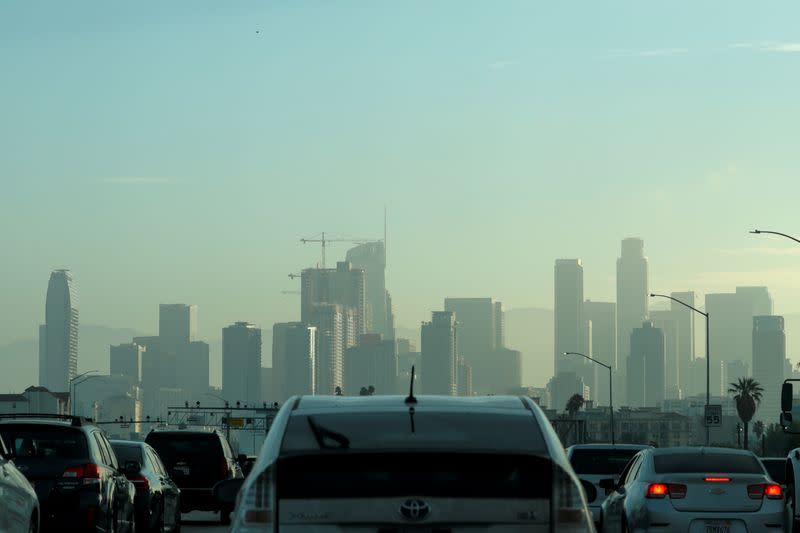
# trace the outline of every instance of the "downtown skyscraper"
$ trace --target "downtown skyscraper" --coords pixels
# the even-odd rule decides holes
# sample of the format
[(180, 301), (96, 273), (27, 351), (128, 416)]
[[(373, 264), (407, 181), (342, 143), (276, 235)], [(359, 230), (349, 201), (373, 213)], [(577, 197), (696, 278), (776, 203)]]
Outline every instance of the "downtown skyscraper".
[(627, 362), (631, 352), (631, 335), (636, 328), (640, 328), (648, 316), (648, 289), (649, 285), (648, 272), (648, 263), (644, 253), (644, 241), (639, 238), (625, 238), (621, 244), (621, 255), (618, 259), (616, 267), (617, 281), (617, 336), (618, 366), (623, 369), (627, 369)]
[(79, 320), (77, 289), (70, 270), (53, 270), (49, 280), (46, 301), (45, 324), (39, 327), (39, 384), (53, 392), (64, 392), (69, 391), (70, 380), (77, 375)]
[(573, 352), (586, 353), (586, 328), (584, 318), (584, 290), (583, 267), (580, 259), (556, 259), (554, 270), (554, 375), (564, 372), (574, 372), (581, 376), (585, 366), (586, 360), (578, 356), (564, 356), (564, 352)]
[(261, 401), (261, 366), (262, 344), (261, 330), (252, 324), (245, 322), (238, 322), (223, 329), (222, 336), (222, 384), (223, 396), (230, 402), (240, 401), (254, 406)]
[(394, 339), (395, 336), (391, 305), (391, 300), (386, 289), (386, 254), (384, 242), (378, 241), (361, 244), (348, 250), (346, 254), (346, 261), (350, 262), (353, 268), (363, 270), (365, 278), (365, 332), (370, 333), (376, 333), (381, 335), (383, 339)]
[(458, 366), (456, 342), (456, 318), (454, 313), (450, 311), (433, 311), (431, 322), (424, 322), (421, 327), (421, 365), (422, 389), (425, 394), (433, 394), (455, 396), (458, 391), (457, 379), (458, 375)]
[[(781, 387), (785, 377), (786, 353), (786, 336), (784, 330), (784, 318), (780, 316), (753, 316), (752, 343), (752, 377), (764, 388), (762, 399), (755, 417), (768, 423), (772, 422), (780, 411), (780, 403)], [(735, 380), (740, 376), (729, 376), (730, 382)]]

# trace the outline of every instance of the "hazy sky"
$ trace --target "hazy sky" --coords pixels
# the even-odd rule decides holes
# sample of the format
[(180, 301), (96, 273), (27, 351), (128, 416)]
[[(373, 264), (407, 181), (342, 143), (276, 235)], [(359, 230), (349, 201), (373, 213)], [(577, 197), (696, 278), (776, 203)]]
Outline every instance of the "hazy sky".
[[(215, 338), (225, 324), (244, 319), (265, 327), (299, 317), (298, 296), (280, 294), (300, 287), (286, 276), (318, 261), (319, 249), (298, 240), (322, 231), (357, 237), (381, 237), (384, 203), (389, 208), (389, 280), (399, 324), (414, 328), (449, 296), (494, 296), (510, 307), (552, 307), (553, 262), (556, 257), (583, 257), (587, 298), (612, 299), (620, 239), (630, 236), (644, 237), (653, 290), (725, 291), (747, 284), (769, 285), (779, 312), (800, 311), (800, 247), (779, 239), (748, 235), (753, 226), (799, 233), (798, 126), (800, 122), (800, 4), (796, 2), (624, 2), (442, 1), (38, 2), (21, 0), (0, 2), (0, 301), (0, 342), (33, 336), (44, 317), (44, 298), (50, 269), (70, 267), (79, 285), (81, 322), (156, 331), (158, 302), (198, 303), (202, 338)], [(342, 257), (347, 247), (335, 245), (328, 257)]]

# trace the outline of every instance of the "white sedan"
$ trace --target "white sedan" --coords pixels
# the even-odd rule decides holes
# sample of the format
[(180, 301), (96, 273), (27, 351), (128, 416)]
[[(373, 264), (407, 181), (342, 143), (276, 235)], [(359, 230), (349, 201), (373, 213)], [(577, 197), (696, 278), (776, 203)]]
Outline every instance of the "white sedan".
[(612, 485), (612, 479), (603, 480), (602, 485), (612, 490), (602, 507), (602, 531), (607, 532), (631, 531), (640, 532), (741, 533), (756, 531), (789, 531), (785, 496), (781, 487), (770, 478), (754, 454), (748, 451), (717, 448), (688, 447), (684, 448), (649, 449), (639, 452), (626, 467), (618, 483)]

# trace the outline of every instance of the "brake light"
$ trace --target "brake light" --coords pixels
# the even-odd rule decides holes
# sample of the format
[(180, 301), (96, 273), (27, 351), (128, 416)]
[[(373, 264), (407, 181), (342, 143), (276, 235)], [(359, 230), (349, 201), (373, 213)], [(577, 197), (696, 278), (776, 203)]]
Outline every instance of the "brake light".
[(62, 475), (62, 478), (69, 479), (80, 480), (84, 484), (99, 483), (101, 476), (101, 467), (96, 464), (86, 464), (67, 468)]
[(130, 477), (129, 480), (134, 485), (136, 492), (145, 492), (149, 491), (150, 485), (149, 487), (149, 482), (146, 477), (140, 476)]
[(664, 498), (668, 494), (669, 490), (668, 485), (661, 483), (653, 483), (648, 486), (647, 494), (647, 498), (659, 499)]
[(730, 478), (728, 477), (708, 477), (704, 478), (705, 483), (706, 482), (725, 483), (726, 483), (730, 482)]
[(687, 492), (687, 485), (676, 484), (653, 483), (648, 486), (646, 498), (655, 499), (662, 499), (668, 496), (672, 499), (681, 499), (685, 497)]
[(781, 486), (776, 484), (769, 484), (764, 486), (764, 493), (768, 499), (783, 499), (783, 494)]

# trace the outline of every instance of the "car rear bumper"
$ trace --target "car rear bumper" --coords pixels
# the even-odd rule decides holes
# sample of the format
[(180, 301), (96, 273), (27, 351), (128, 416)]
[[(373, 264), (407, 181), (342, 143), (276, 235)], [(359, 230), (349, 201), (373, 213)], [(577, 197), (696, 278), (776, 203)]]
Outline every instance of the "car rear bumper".
[(181, 512), (186, 512), (198, 510), (201, 511), (215, 511), (220, 510), (220, 504), (214, 497), (212, 488), (181, 488), (181, 499), (180, 497)]
[(712, 530), (706, 528), (706, 524), (717, 525), (725, 524), (730, 525), (730, 533), (761, 532), (779, 532), (789, 531), (788, 514), (783, 510), (766, 510), (742, 513), (730, 512), (682, 512), (674, 510), (655, 510), (649, 509), (646, 517), (642, 516), (640, 520), (632, 521), (629, 525), (632, 531), (651, 532), (674, 532), (705, 533)]

